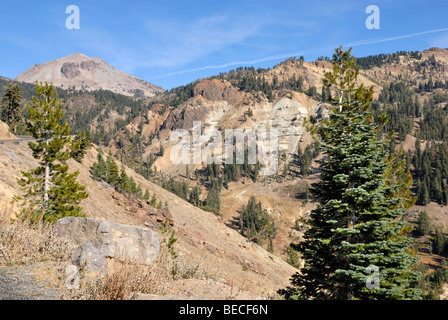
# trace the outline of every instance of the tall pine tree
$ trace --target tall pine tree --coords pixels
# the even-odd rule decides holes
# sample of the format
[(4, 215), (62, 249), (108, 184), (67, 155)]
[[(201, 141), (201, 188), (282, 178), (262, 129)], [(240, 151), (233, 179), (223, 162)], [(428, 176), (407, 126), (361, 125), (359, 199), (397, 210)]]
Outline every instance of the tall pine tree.
[(26, 172), (22, 171), (22, 176), (18, 181), (25, 193), (23, 197), (18, 197), (17, 200), (23, 200), (23, 206), (22, 215), (29, 217), (32, 222), (43, 221), (52, 223), (63, 217), (70, 216), (83, 216), (82, 210), (79, 204), (84, 199), (88, 197), (84, 187), (76, 182), (79, 171), (70, 173), (67, 161), (70, 157), (70, 128), (66, 121), (62, 122), (63, 114), (61, 103), (58, 99), (55, 88), (51, 85), (44, 85), (36, 83), (36, 90), (37, 96), (33, 97), (33, 105), (28, 105), (29, 120), (27, 122), (27, 129), (35, 141), (28, 143), (35, 159), (39, 160), (39, 166)]
[[(340, 299), (344, 300), (355, 299), (420, 299), (420, 293), (414, 286), (420, 275), (412, 269), (418, 258), (410, 253), (409, 247), (412, 241), (407, 235), (409, 229), (407, 223), (401, 219), (404, 209), (408, 204), (409, 174), (400, 169), (402, 164), (387, 158), (388, 150), (388, 143), (377, 139), (378, 126), (374, 123), (370, 106), (374, 89), (356, 85), (359, 71), (350, 49), (347, 51), (337, 48), (333, 58), (333, 71), (325, 75), (324, 85), (333, 89), (334, 95), (328, 119), (322, 121), (314, 127), (314, 131), (320, 139), (322, 149), (326, 157), (320, 161), (320, 181), (314, 184), (311, 191), (319, 206), (310, 215), (310, 227), (305, 233), (303, 242), (291, 245), (300, 252), (305, 263), (304, 267), (292, 277), (290, 286), (278, 292), (288, 299)], [(366, 286), (372, 279), (368, 271), (368, 266), (376, 266), (380, 277), (379, 286)], [(386, 119), (381, 117), (383, 124)]]

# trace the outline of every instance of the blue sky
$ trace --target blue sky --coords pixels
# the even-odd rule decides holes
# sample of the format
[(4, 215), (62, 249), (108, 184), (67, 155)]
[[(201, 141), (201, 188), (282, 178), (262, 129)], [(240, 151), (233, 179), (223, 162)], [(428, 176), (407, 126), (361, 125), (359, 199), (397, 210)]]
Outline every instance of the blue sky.
[[(71, 0), (43, 1), (18, 0), (1, 2), (0, 19), (0, 76), (14, 78), (33, 65), (79, 52), (92, 57), (100, 57), (114, 67), (167, 89), (186, 84), (200, 78), (218, 74), (240, 66), (271, 67), (291, 56), (304, 56), (308, 62), (320, 56), (332, 56), (334, 48), (340, 45), (353, 46), (353, 55), (359, 56), (400, 51), (423, 50), (433, 47), (448, 47), (448, 0), (385, 0), (381, 1), (347, 0), (323, 1), (319, 0), (271, 1), (264, 0), (152, 1), (133, 0), (121, 1), (79, 1)], [(70, 5), (78, 5), (80, 12), (80, 30), (70, 30), (66, 28), (66, 8)], [(380, 10), (380, 29), (367, 30), (365, 23), (369, 15), (365, 13), (367, 5), (377, 5)]]

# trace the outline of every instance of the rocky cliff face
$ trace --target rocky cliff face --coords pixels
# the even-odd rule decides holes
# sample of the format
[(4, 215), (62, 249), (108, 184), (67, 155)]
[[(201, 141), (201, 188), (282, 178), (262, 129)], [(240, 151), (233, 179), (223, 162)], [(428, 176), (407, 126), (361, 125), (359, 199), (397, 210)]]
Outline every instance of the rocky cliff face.
[(15, 80), (30, 83), (37, 81), (48, 82), (65, 89), (87, 90), (88, 91), (102, 89), (129, 96), (144, 96), (151, 97), (160, 92), (164, 91), (162, 88), (120, 71), (111, 66), (99, 58), (91, 58), (82, 54), (77, 53), (72, 55), (34, 66), (29, 69), (18, 76)]

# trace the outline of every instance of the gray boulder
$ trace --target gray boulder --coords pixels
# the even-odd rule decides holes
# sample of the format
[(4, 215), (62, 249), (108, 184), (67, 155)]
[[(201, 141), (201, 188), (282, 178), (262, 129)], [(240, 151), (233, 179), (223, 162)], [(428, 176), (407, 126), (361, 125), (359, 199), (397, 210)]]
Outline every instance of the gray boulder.
[(57, 221), (55, 225), (55, 230), (56, 236), (69, 239), (77, 248), (72, 257), (72, 263), (77, 266), (84, 267), (93, 272), (104, 272), (106, 267), (106, 258), (116, 259), (120, 261), (128, 260), (137, 264), (149, 265), (154, 262), (160, 249), (160, 245), (157, 232), (147, 228), (119, 224), (115, 222), (106, 220), (102, 221), (88, 218), (66, 217)]

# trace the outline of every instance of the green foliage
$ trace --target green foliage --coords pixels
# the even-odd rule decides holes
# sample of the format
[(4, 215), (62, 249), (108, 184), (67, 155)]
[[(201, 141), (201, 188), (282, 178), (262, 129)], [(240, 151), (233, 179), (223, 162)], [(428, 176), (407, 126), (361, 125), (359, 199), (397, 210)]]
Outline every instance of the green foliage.
[(167, 190), (185, 200), (188, 200), (189, 194), (189, 190), (188, 185), (186, 182), (182, 182), (174, 180), (171, 176), (169, 180), (167, 180), (163, 179), (162, 183), (162, 187)]
[(436, 254), (443, 254), (447, 252), (448, 246), (448, 240), (446, 236), (440, 228), (436, 228), (436, 233), (433, 240), (432, 245), (432, 252)]
[(143, 198), (143, 200), (149, 200), (150, 195), (148, 190), (146, 188)]
[(219, 214), (219, 212), (221, 204), (220, 194), (222, 186), (222, 182), (221, 182), (217, 179), (212, 179), (211, 182), (211, 186), (208, 192), (207, 197), (204, 203), (204, 210), (214, 212), (215, 214)]
[(375, 119), (379, 120), (382, 115), (386, 113), (388, 121), (381, 129), (384, 132), (392, 132), (397, 133), (397, 136), (400, 141), (405, 141), (406, 135), (411, 133), (414, 125), (414, 118), (420, 116), (422, 110), (415, 93), (407, 85), (402, 82), (392, 82), (389, 86), (385, 86), (379, 96), (378, 100), (372, 103), (372, 109), (374, 112)]
[(298, 253), (293, 247), (289, 246), (288, 246), (285, 253), (286, 253), (287, 257), (286, 262), (295, 268), (299, 269), (301, 265), (300, 262), (300, 258)]
[(157, 198), (156, 199), (156, 195), (157, 194), (153, 193), (150, 203), (151, 206), (154, 207), (156, 206)]
[(418, 216), (417, 225), (417, 231), (422, 235), (428, 235), (431, 231), (432, 229), (431, 220), (426, 212), (427, 211), (420, 211)]
[(164, 147), (162, 143), (160, 143), (159, 152), (159, 154), (162, 158), (164, 155), (164, 151), (165, 153), (164, 148)]
[(446, 141), (448, 138), (448, 122), (446, 110), (442, 109), (433, 99), (429, 99), (425, 101), (422, 111), (423, 111), (423, 118), (420, 122), (420, 128), (418, 137), (421, 139), (427, 140)]
[(448, 198), (448, 189), (445, 177), (448, 175), (448, 143), (446, 142), (436, 143), (432, 141), (428, 142), (424, 151), (422, 152), (420, 148), (420, 143), (418, 139), (416, 142), (416, 149), (412, 161), (414, 165), (413, 175), (417, 182), (416, 186), (417, 204), (424, 205), (434, 201), (440, 204), (447, 204)]
[(419, 264), (416, 269), (419, 272), (426, 275), (420, 279), (418, 286), (422, 293), (423, 300), (440, 300), (440, 294), (442, 293), (443, 285), (448, 282), (448, 273), (447, 262), (444, 258), (441, 262), (440, 266), (436, 267), (433, 272), (428, 272), (429, 268), (427, 265)]
[(299, 167), (300, 173), (303, 177), (307, 177), (311, 172), (311, 164), (314, 158), (316, 158), (320, 153), (320, 146), (318, 142), (314, 143), (306, 146), (304, 151), (302, 153), (302, 150), (300, 146), (298, 147), (296, 160), (294, 161), (297, 166)]
[(72, 141), (71, 152), (71, 157), (76, 160), (76, 161), (81, 162), (85, 155), (87, 151), (92, 145), (90, 134), (88, 130), (78, 130), (77, 134), (76, 135)]
[[(255, 95), (260, 92), (270, 101), (274, 101), (274, 91), (279, 90), (291, 90), (301, 92), (303, 92), (303, 84), (304, 80), (300, 75), (299, 79), (294, 73), (289, 79), (284, 79), (280, 81), (276, 75), (273, 77), (272, 81), (268, 81), (264, 76), (266, 69), (256, 69), (253, 67), (242, 67), (232, 70), (226, 73), (221, 73), (217, 78), (228, 81), (233, 85), (243, 91), (255, 94)], [(307, 92), (309, 94), (317, 98), (315, 88)], [(298, 60), (301, 64), (304, 60)], [(291, 57), (289, 60), (295, 59)], [(250, 117), (250, 113), (246, 115)]]
[(0, 119), (9, 125), (13, 133), (17, 133), (17, 129), (19, 124), (23, 121), (22, 117), (23, 109), (21, 104), (22, 96), (21, 89), (18, 83), (8, 83), (8, 87), (3, 95), (1, 106)]
[(252, 241), (259, 243), (264, 239), (273, 239), (276, 234), (276, 228), (273, 219), (268, 215), (267, 211), (262, 209), (261, 201), (257, 203), (255, 197), (252, 195), (248, 201), (247, 205), (243, 206), (240, 213), (240, 228), (241, 234), (245, 236)]
[(177, 239), (175, 236), (175, 230), (172, 229), (169, 224), (166, 220), (159, 228), (160, 231), (162, 236), (162, 241), (161, 241), (163, 245), (166, 245), (168, 251), (173, 259), (177, 259), (177, 254), (174, 249), (174, 246), (177, 241)]
[(199, 188), (200, 187), (194, 187), (190, 192), (189, 196), (189, 200), (188, 201), (195, 206), (199, 206), (200, 204), (200, 196), (201, 192)]
[(398, 51), (397, 53), (372, 55), (366, 57), (358, 58), (356, 59), (356, 63), (364, 69), (370, 69), (374, 67), (381, 67), (385, 64), (394, 63), (399, 63), (399, 56), (406, 56), (415, 59), (419, 60), (422, 58), (422, 54), (416, 51), (407, 52), (405, 51)]
[(143, 198), (143, 192), (140, 185), (137, 184), (132, 176), (128, 176), (123, 165), (120, 171), (118, 164), (110, 153), (105, 161), (103, 157), (103, 152), (99, 149), (98, 156), (98, 160), (91, 168), (91, 173), (93, 178), (99, 181), (103, 181), (107, 183), (113, 187), (119, 192), (123, 194), (128, 194), (133, 195), (139, 198)]
[[(409, 186), (412, 182), (410, 175), (402, 169), (403, 163), (395, 157), (388, 159), (386, 146), (390, 144), (377, 139), (378, 129), (373, 120), (373, 113), (370, 108), (374, 89), (356, 85), (359, 70), (350, 50), (344, 51), (338, 47), (333, 58), (333, 71), (325, 75), (324, 85), (332, 87), (335, 94), (332, 101), (329, 117), (310, 129), (320, 138), (322, 150), (326, 156), (320, 162), (320, 181), (314, 184), (311, 191), (319, 206), (311, 214), (308, 228), (305, 232), (303, 241), (292, 245), (301, 255), (305, 263), (304, 267), (291, 278), (291, 286), (279, 291), (285, 298), (314, 299), (378, 299), (383, 300), (420, 299), (420, 292), (416, 287), (420, 274), (412, 269), (418, 258), (408, 252), (412, 240), (406, 236), (410, 226), (401, 219), (404, 209), (413, 202), (406, 198), (410, 196)], [(372, 264), (380, 269), (380, 287), (368, 289), (366, 285), (368, 275), (365, 270)]]
[(68, 216), (84, 216), (79, 202), (88, 197), (84, 187), (75, 181), (80, 172), (69, 173), (66, 161), (70, 158), (71, 150), (70, 135), (69, 137), (70, 128), (66, 121), (61, 124), (64, 115), (61, 103), (58, 99), (55, 88), (51, 85), (35, 83), (36, 95), (33, 99), (34, 105), (28, 105), (29, 120), (27, 120), (27, 129), (35, 140), (29, 144), (35, 159), (39, 160), (39, 166), (26, 172), (22, 171), (22, 178), (17, 180), (25, 195), (16, 199), (23, 200), (22, 206), (25, 207), (20, 214), (29, 216), (33, 222), (42, 220), (46, 222), (53, 223), (60, 218)]

